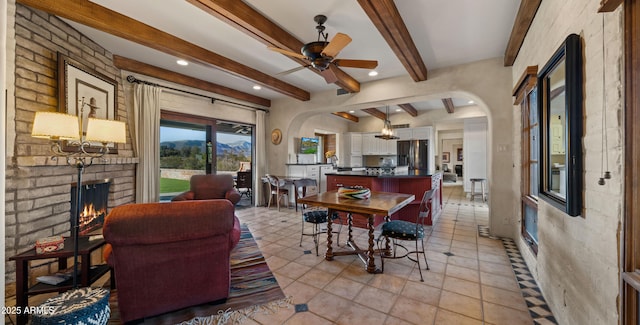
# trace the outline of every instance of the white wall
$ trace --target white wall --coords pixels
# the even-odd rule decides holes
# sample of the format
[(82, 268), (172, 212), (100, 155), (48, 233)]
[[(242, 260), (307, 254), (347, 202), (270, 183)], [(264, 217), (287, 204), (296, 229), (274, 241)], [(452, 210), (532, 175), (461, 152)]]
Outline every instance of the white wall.
[[(620, 239), (623, 219), (623, 122), (622, 118), (623, 102), (623, 30), (622, 7), (613, 13), (597, 14), (600, 0), (566, 0), (562, 1), (542, 1), (513, 67), (512, 73), (513, 87), (527, 66), (537, 65), (541, 69), (569, 34), (576, 33), (582, 37), (584, 65), (584, 134), (583, 138), (584, 184), (582, 217), (570, 217), (544, 201), (539, 200), (538, 223), (539, 247), (536, 257), (519, 235), (516, 239), (524, 258), (537, 281), (559, 324), (618, 324)], [(603, 114), (608, 117), (605, 130), (608, 135), (608, 162), (613, 177), (604, 186), (597, 185), (603, 153), (601, 145)], [(517, 140), (512, 160), (519, 162), (511, 185), (516, 197), (503, 199), (519, 200), (520, 190), (520, 146)], [(520, 139), (520, 108), (514, 106), (512, 118), (515, 139)], [(603, 46), (606, 50), (606, 62), (603, 68)], [(603, 92), (603, 70), (606, 74), (606, 86)], [(607, 94), (603, 113), (603, 93)], [(520, 216), (519, 207), (515, 207), (514, 214)]]
[[(463, 168), (464, 189), (466, 193), (471, 191), (471, 183), (468, 179), (475, 178), (483, 178), (487, 179), (487, 122), (485, 118), (478, 118), (474, 119), (468, 119), (464, 121), (463, 159), (464, 163)], [(457, 161), (457, 157), (453, 160)]]

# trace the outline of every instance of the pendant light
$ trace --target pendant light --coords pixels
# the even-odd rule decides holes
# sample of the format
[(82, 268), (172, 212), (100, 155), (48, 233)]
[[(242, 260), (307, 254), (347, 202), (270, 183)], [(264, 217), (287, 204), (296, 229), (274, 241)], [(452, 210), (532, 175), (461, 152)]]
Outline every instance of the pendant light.
[(400, 139), (398, 138), (400, 137), (395, 136), (389, 120), (389, 107), (387, 104), (386, 109), (386, 111), (385, 118), (382, 130), (380, 135), (375, 135), (376, 138), (380, 138), (386, 140)]

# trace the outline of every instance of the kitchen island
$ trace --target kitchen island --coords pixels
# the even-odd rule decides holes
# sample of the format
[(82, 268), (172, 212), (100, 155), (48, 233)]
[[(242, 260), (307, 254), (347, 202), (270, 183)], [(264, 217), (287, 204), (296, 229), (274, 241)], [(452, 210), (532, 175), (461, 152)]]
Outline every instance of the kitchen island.
[[(421, 200), (424, 192), (433, 188), (436, 189), (433, 198), (429, 207), (430, 212), (425, 224), (432, 225), (433, 221), (438, 218), (442, 210), (442, 174), (439, 170), (438, 172), (410, 171), (392, 174), (378, 173), (368, 173), (365, 171), (347, 171), (339, 172), (327, 173), (327, 190), (336, 190), (340, 187), (359, 186), (365, 187), (377, 192), (386, 192), (410, 194), (415, 195), (415, 200), (397, 212), (390, 216), (392, 220), (398, 219), (415, 222)], [(374, 222), (374, 226), (376, 226), (384, 221), (384, 216), (376, 216)], [(357, 224), (354, 218), (354, 225), (359, 227), (366, 228), (366, 224)]]

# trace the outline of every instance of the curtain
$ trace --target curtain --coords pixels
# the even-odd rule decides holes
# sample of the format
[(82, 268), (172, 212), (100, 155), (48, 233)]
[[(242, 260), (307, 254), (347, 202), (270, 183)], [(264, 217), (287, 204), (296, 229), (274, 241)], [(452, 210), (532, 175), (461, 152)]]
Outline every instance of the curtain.
[(266, 170), (266, 141), (265, 132), (266, 134), (265, 125), (265, 112), (260, 110), (256, 110), (256, 120), (255, 157), (253, 177), (254, 177), (254, 198), (255, 206), (261, 206), (263, 195), (263, 188), (262, 178)]
[(139, 160), (136, 172), (136, 203), (159, 202), (159, 189), (160, 169), (159, 165), (160, 101), (161, 88), (144, 84), (135, 84), (134, 89), (134, 119), (135, 147)]

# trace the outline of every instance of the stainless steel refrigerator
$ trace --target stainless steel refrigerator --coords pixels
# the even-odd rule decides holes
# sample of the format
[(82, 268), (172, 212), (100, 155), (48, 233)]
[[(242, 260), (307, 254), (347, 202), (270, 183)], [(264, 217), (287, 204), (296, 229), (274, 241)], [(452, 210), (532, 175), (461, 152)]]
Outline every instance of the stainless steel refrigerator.
[(397, 143), (397, 166), (409, 166), (409, 170), (419, 170), (428, 171), (429, 167), (428, 162), (428, 140), (399, 140)]

